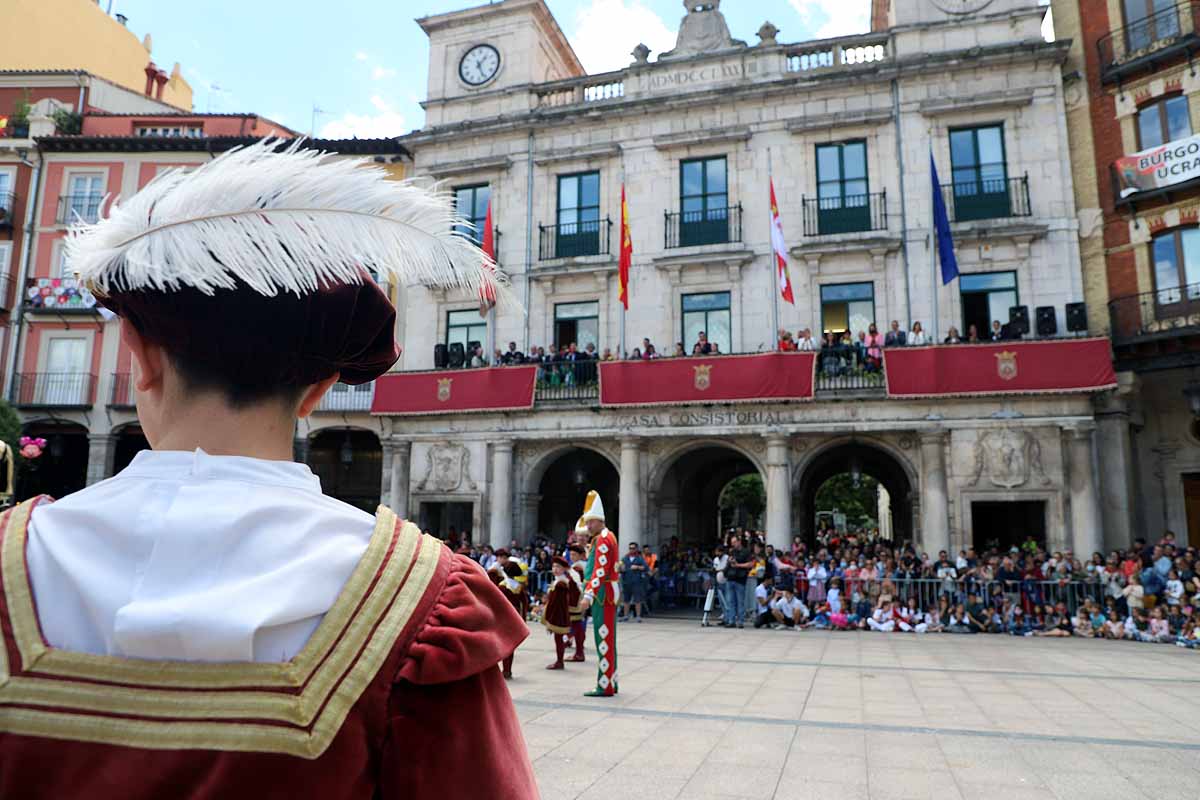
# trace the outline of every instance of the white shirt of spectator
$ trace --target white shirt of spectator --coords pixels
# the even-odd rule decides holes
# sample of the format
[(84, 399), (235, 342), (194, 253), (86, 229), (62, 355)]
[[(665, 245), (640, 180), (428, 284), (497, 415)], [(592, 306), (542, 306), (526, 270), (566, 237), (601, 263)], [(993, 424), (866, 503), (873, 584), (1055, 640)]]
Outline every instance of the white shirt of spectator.
[(813, 351), (817, 349), (816, 343), (814, 341), (811, 337), (806, 337), (799, 340), (797, 347), (798, 351)]
[(907, 344), (910, 346), (921, 346), (929, 344), (929, 339), (927, 334), (923, 330), (918, 332), (914, 331), (909, 333), (907, 339)]
[(771, 602), (771, 608), (780, 612), (786, 618), (793, 619), (797, 608), (801, 613), (801, 620), (809, 618), (809, 610), (798, 596), (793, 596), (790, 602), (785, 595)]
[(759, 584), (755, 590), (755, 594), (758, 613), (763, 613), (769, 610), (771, 591), (765, 584)]
[(727, 554), (722, 554), (713, 558), (713, 566), (716, 576), (717, 582), (721, 584), (726, 583), (725, 571), (727, 567), (729, 558)]

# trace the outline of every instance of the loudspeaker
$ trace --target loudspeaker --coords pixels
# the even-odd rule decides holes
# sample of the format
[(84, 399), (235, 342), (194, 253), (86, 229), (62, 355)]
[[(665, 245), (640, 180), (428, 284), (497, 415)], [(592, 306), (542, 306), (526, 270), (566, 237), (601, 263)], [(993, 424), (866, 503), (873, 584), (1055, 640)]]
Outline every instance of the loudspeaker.
[(445, 369), (448, 365), (448, 350), (446, 344), (435, 344), (434, 351), (434, 365), (436, 369)]
[(453, 368), (460, 368), (464, 366), (465, 360), (465, 354), (464, 345), (460, 342), (453, 342), (449, 347), (448, 367)]
[(1067, 304), (1065, 308), (1067, 330), (1071, 332), (1083, 332), (1088, 330), (1086, 303), (1080, 302)]
[(1036, 331), (1038, 336), (1047, 337), (1056, 335), (1058, 331), (1055, 308), (1052, 306), (1045, 306), (1036, 308)]
[(1013, 334), (1018, 336), (1027, 334), (1030, 329), (1029, 321), (1028, 306), (1018, 306), (1010, 307), (1009, 318), (1009, 322), (1010, 328)]

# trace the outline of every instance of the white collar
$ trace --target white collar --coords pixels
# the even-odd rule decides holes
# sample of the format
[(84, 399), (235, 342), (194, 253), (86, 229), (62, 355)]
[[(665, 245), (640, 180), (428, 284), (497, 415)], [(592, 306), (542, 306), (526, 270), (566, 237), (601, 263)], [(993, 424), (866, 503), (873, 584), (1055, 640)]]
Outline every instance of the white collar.
[(212, 456), (198, 448), (194, 452), (141, 450), (128, 466), (117, 475), (116, 479), (131, 478), (231, 481), (291, 488), (319, 494), (321, 490), (319, 478), (305, 465), (289, 461), (279, 461), (237, 456)]

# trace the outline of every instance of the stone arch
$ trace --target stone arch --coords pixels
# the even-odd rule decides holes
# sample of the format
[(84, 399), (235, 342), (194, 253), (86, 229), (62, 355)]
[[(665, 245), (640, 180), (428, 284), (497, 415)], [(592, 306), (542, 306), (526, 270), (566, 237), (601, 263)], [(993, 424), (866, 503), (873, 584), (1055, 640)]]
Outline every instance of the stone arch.
[(858, 457), (864, 473), (876, 478), (890, 493), (895, 541), (913, 540), (918, 529), (920, 476), (916, 466), (904, 450), (879, 437), (855, 434), (836, 437), (821, 443), (798, 459), (791, 476), (793, 499), (792, 530), (811, 543), (815, 535), (814, 510), (816, 492), (827, 479), (848, 470), (851, 458)]
[(370, 513), (374, 513), (380, 502), (382, 485), (382, 444), (378, 432), (360, 426), (343, 425), (339, 426), (326, 426), (310, 431), (307, 437), (306, 462), (321, 481), (322, 490), (327, 494)]
[(112, 465), (110, 474), (115, 475), (129, 465), (139, 451), (150, 449), (149, 443), (145, 436), (139, 421), (137, 419), (113, 427), (110, 433), (112, 437)]
[(677, 536), (683, 543), (709, 547), (714, 546), (720, 534), (718, 502), (721, 490), (733, 479), (741, 475), (757, 473), (766, 483), (766, 470), (759, 456), (735, 440), (717, 438), (691, 439), (671, 448), (656, 458), (649, 468), (647, 506), (649, 518), (645, 538), (652, 544), (662, 544)]
[[(517, 538), (523, 541), (541, 533), (554, 541), (562, 541), (573, 526), (582, 506), (587, 489), (596, 489), (601, 495), (609, 526), (618, 531), (619, 527), (619, 465), (608, 452), (597, 443), (579, 442), (556, 446), (535, 456), (521, 483), (521, 526)], [(555, 467), (565, 471), (582, 469), (587, 477), (583, 485), (576, 484), (565, 474), (552, 471)]]
[[(533, 463), (529, 465), (521, 485), (523, 493), (536, 494), (547, 469), (560, 458), (571, 451), (580, 449), (594, 452), (606, 459), (619, 474), (619, 462), (609, 453), (596, 443), (582, 442), (561, 444), (535, 456)], [(522, 447), (519, 441), (517, 447)]]
[(52, 417), (46, 417), (26, 421), (22, 426), (21, 435), (46, 439), (47, 444), (39, 458), (22, 466), (16, 474), (15, 499), (22, 500), (41, 493), (59, 498), (83, 488), (87, 482), (90, 447), (88, 427), (72, 420)]

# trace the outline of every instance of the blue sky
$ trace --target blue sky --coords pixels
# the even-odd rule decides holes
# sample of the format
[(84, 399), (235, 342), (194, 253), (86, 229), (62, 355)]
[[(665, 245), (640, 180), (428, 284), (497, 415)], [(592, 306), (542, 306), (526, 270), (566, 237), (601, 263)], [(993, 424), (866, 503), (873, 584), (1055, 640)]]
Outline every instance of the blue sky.
[[(152, 33), (155, 61), (168, 71), (177, 60), (194, 89), (195, 111), (258, 112), (302, 132), (309, 132), (314, 104), (324, 112), (317, 116), (316, 133), (329, 136), (384, 136), (405, 133), (424, 124), (418, 101), (425, 95), (428, 50), (426, 37), (414, 21), (416, 17), (470, 7), (474, 0), (343, 0), (339, 3), (296, 0), (286, 3), (251, 0), (208, 0), (201, 4), (168, 0), (113, 0), (112, 10), (127, 15), (129, 27), (140, 37)], [(657, 52), (671, 47), (684, 8), (679, 0), (547, 0), (550, 7), (590, 73), (617, 68), (632, 60), (628, 53), (641, 40)], [(722, 7), (733, 35), (754, 44), (758, 27), (767, 19), (780, 28), (783, 42), (866, 31), (869, 0), (728, 0)]]

